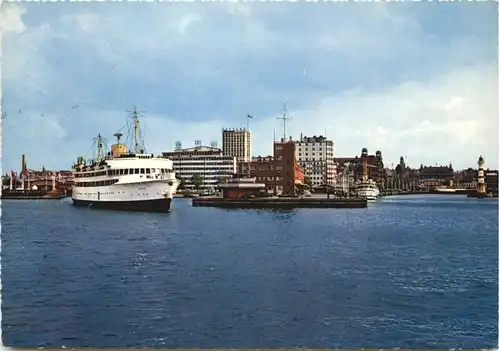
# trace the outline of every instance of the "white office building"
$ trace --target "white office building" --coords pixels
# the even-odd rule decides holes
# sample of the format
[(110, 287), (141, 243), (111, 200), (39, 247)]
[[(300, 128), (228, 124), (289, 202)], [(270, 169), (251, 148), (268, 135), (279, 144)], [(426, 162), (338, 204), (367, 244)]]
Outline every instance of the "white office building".
[(245, 129), (222, 129), (222, 139), (223, 155), (235, 157), (237, 162), (251, 162), (251, 134), (249, 130)]
[(173, 168), (178, 178), (182, 179), (186, 188), (194, 188), (193, 180), (193, 176), (198, 175), (201, 180), (200, 188), (214, 188), (217, 183), (223, 178), (231, 178), (236, 171), (236, 157), (224, 156), (222, 150), (218, 148), (203, 146), (196, 147), (176, 150), (172, 152), (164, 152), (163, 156), (173, 161)]
[(305, 175), (311, 179), (312, 187), (327, 184), (332, 186), (336, 185), (337, 172), (336, 165), (334, 161), (334, 145), (333, 141), (329, 140), (322, 136), (305, 137), (301, 136), (300, 140), (295, 142), (296, 144), (296, 155), (297, 161), (304, 169)]

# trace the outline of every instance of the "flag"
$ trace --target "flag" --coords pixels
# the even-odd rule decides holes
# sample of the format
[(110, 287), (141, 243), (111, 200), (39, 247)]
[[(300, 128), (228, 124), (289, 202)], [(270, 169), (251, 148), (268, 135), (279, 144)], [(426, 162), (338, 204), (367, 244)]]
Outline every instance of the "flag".
[(247, 114), (247, 117), (252, 119), (253, 117), (252, 116)]

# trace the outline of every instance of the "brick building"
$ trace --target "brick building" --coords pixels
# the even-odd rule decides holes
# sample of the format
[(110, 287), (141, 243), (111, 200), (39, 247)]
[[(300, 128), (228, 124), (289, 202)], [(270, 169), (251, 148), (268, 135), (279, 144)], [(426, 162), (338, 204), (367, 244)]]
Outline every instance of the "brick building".
[(345, 169), (347, 164), (350, 164), (349, 168), (352, 170), (354, 179), (356, 181), (361, 181), (363, 174), (363, 165), (365, 160), (368, 168), (368, 178), (373, 180), (379, 185), (384, 183), (386, 177), (385, 172), (382, 155), (381, 151), (376, 151), (375, 155), (369, 155), (367, 149), (363, 148), (360, 156), (358, 156), (347, 158), (336, 158), (338, 169), (343, 170)]
[(304, 171), (300, 165), (296, 162), (296, 144), (292, 141), (286, 141), (282, 140), (274, 143), (274, 156), (258, 157), (253, 157), (251, 163), (243, 162), (238, 163), (238, 173), (245, 174), (252, 177), (255, 177), (257, 181), (265, 184), (268, 192), (276, 194), (296, 194), (299, 190), (296, 188), (304, 184)]
[(436, 185), (434, 186), (448, 184), (453, 181), (455, 175), (451, 164), (448, 166), (421, 166), (419, 170), (419, 175), (421, 183), (432, 184)]
[(498, 170), (491, 170), (487, 169), (485, 172), (485, 176), (486, 192), (496, 194), (498, 194), (499, 176)]

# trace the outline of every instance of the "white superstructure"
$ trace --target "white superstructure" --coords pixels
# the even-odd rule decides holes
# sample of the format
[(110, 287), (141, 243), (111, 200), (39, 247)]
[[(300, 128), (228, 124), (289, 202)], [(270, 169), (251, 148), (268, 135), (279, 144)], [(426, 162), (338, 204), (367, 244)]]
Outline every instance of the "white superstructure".
[(112, 151), (104, 158), (102, 151), (103, 141), (100, 134), (97, 139), (98, 153), (97, 159), (86, 162), (81, 157), (73, 167), (75, 185), (72, 192), (72, 197), (74, 205), (98, 208), (105, 208), (127, 210), (162, 211), (169, 211), (173, 196), (180, 182), (176, 179), (172, 161), (168, 159), (144, 153), (139, 150), (139, 122), (134, 109), (134, 124), (136, 153), (128, 152), (125, 145), (120, 143), (121, 134), (115, 134), (118, 140), (116, 144), (112, 145)]
[(355, 185), (355, 189), (358, 196), (366, 199), (371, 202), (376, 200), (380, 193), (379, 190), (378, 185), (373, 182), (370, 181), (366, 182), (362, 182)]

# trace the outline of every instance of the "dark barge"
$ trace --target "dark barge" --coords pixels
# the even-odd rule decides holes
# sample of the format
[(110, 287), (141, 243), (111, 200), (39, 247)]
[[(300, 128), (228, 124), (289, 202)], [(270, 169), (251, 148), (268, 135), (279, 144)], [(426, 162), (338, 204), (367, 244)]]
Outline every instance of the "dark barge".
[(367, 199), (351, 198), (305, 198), (285, 197), (233, 199), (218, 197), (198, 197), (192, 199), (192, 205), (195, 207), (209, 207), (232, 208), (252, 208), (256, 209), (265, 208), (276, 208), (280, 209), (299, 208), (367, 208)]

